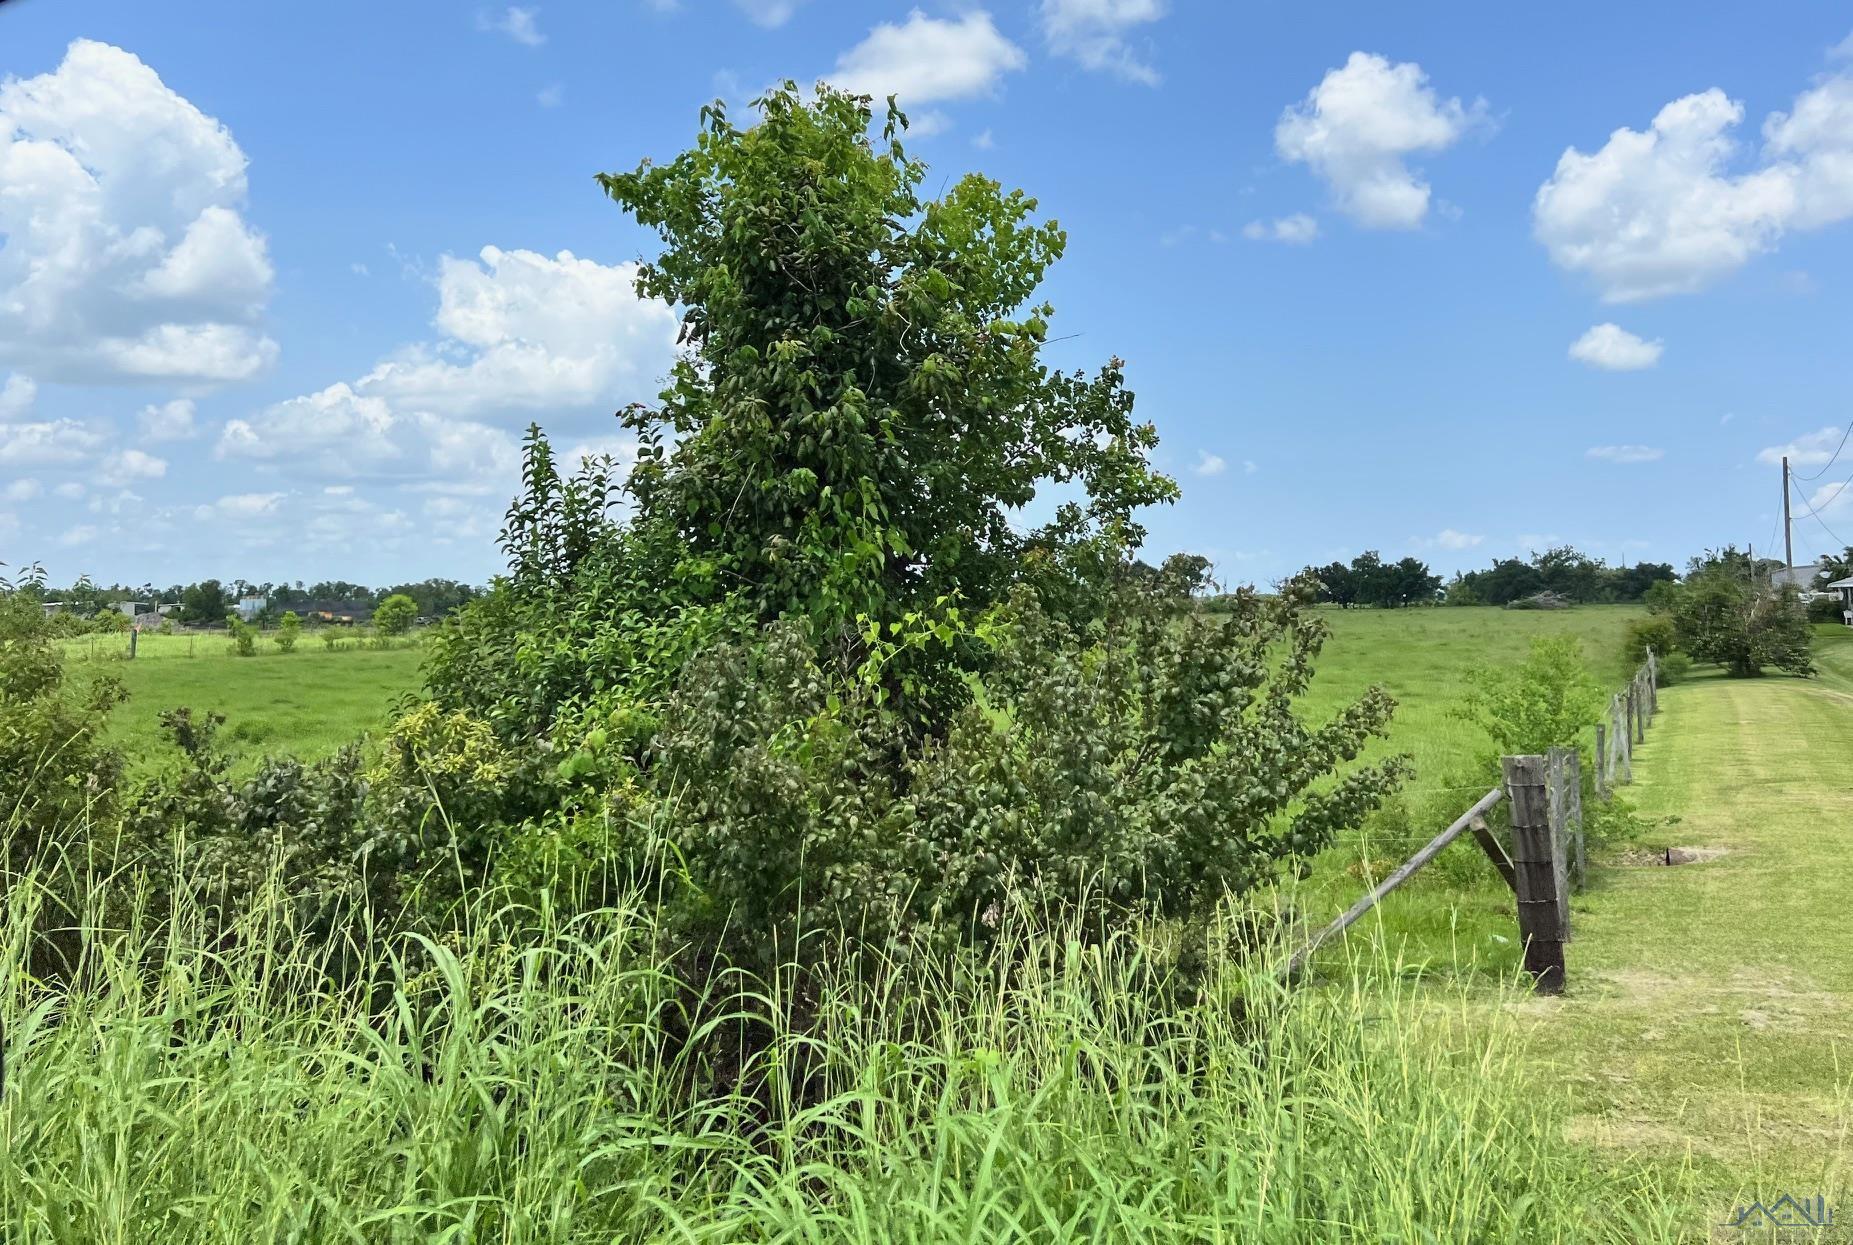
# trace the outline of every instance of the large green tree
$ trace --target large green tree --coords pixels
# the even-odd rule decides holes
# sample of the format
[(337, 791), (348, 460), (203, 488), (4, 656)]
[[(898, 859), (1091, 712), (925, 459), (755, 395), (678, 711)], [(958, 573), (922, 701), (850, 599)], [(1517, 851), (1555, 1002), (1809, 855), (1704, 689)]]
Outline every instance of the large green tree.
[(1796, 591), (1791, 587), (1773, 588), (1766, 572), (1753, 569), (1744, 555), (1729, 550), (1693, 560), (1694, 571), (1670, 596), (1671, 610), (1680, 648), (1695, 660), (1722, 665), (1735, 677), (1757, 676), (1768, 666), (1797, 675), (1813, 675), (1811, 628)]
[[(1067, 239), (1056, 223), (1038, 219), (1036, 200), (974, 173), (932, 199), (920, 191), (926, 167), (903, 150), (900, 115), (891, 104), (880, 141), (873, 141), (868, 101), (826, 89), (807, 102), (790, 83), (764, 97), (759, 124), (737, 128), (718, 106), (707, 109), (697, 146), (667, 163), (598, 178), (608, 195), (663, 238), (664, 251), (640, 270), (639, 290), (684, 309), (684, 354), (658, 407), (633, 407), (623, 415), (644, 446), (629, 483), (643, 523), (671, 526), (684, 547), (677, 578), (713, 594), (743, 592), (761, 618), (801, 615), (835, 626), (865, 616), (885, 623), (955, 595), (978, 605), (998, 598), (1034, 549), (1057, 557), (1078, 541), (1104, 539), (1129, 549), (1143, 537), (1133, 512), (1176, 495), (1175, 485), (1148, 465), (1155, 430), (1135, 421), (1118, 359), (1091, 376), (1055, 371), (1042, 360), (1052, 307), (1031, 301)], [(1073, 500), (1046, 526), (1021, 532), (1022, 512), (1049, 485), (1069, 486)]]

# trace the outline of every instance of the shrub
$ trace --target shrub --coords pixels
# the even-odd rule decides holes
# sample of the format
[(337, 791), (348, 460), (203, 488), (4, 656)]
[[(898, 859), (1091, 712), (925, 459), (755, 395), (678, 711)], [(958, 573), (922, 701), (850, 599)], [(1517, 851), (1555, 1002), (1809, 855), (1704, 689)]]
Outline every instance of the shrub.
[(986, 624), (997, 665), (942, 738), (912, 745), (904, 718), (884, 708), (878, 681), (846, 686), (821, 667), (800, 624), (776, 623), (761, 645), (722, 644), (691, 663), (650, 748), (659, 833), (673, 845), (689, 917), (746, 963), (792, 954), (800, 926), (851, 931), (900, 953), (942, 954), (961, 941), (987, 941), (1010, 906), (1083, 903), (1089, 928), (1106, 931), (1150, 915), (1199, 920), (1224, 894), (1246, 891), (1309, 857), (1372, 811), (1404, 771), (1400, 760), (1346, 770), (1366, 740), (1386, 726), (1393, 705), (1379, 688), (1320, 726), (1292, 712), (1324, 637), (1324, 624), (1294, 601), (1239, 594), (1229, 614), (1196, 611), (1183, 595), (1154, 590), (1125, 597), (1098, 640), (1083, 637), (1022, 593)]
[(67, 681), (54, 629), (36, 600), (12, 591), (0, 591), (0, 831), (5, 845), (4, 864), (10, 877), (29, 866), (57, 835), (108, 824), (122, 761), (103, 740), (109, 712), (125, 695), (114, 677), (94, 674), (80, 688)]
[(232, 652), (236, 655), (245, 657), (254, 656), (257, 629), (235, 614), (228, 614), (225, 621), (230, 634)]
[(336, 628), (330, 625), (323, 625), (319, 630), (320, 637), (324, 645), (325, 649), (332, 652), (336, 649), (339, 638)]
[(409, 630), (418, 616), (418, 606), (411, 597), (404, 594), (393, 594), (380, 603), (373, 614), (373, 625), (382, 635), (395, 636), (403, 634)]
[(1678, 599), (1681, 585), (1675, 581), (1662, 579), (1654, 582), (1643, 592), (1642, 601), (1652, 615), (1670, 615)]
[(1655, 614), (1643, 619), (1638, 619), (1630, 623), (1626, 634), (1625, 653), (1632, 663), (1643, 663), (1650, 648), (1662, 662), (1679, 647), (1677, 633), (1673, 620), (1665, 615)]
[(287, 654), (293, 652), (301, 632), (302, 626), (300, 617), (293, 611), (286, 611), (280, 618), (275, 642), (280, 652)]
[(225, 929), (253, 903), (263, 900), (273, 881), (294, 915), (294, 928), (330, 935), (341, 917), (367, 905), (369, 868), (365, 858), (362, 766), (357, 748), (350, 747), (309, 767), (288, 757), (265, 757), (249, 780), (234, 782), (217, 738), (224, 716), (179, 708), (161, 713), (160, 726), (181, 752), (181, 761), (144, 783), (131, 800), (125, 819), (125, 832), (151, 865), (206, 904), (215, 929)]
[(1498, 755), (1543, 754), (1551, 747), (1580, 745), (1584, 733), (1596, 721), (1603, 708), (1602, 690), (1583, 662), (1580, 646), (1574, 638), (1561, 636), (1534, 638), (1525, 661), (1508, 668), (1479, 668), (1470, 674), (1470, 687), (1461, 715), (1480, 724), (1487, 732)]
[(1844, 624), (1845, 603), (1839, 591), (1823, 595), (1818, 595), (1807, 605), (1807, 615), (1810, 622)]

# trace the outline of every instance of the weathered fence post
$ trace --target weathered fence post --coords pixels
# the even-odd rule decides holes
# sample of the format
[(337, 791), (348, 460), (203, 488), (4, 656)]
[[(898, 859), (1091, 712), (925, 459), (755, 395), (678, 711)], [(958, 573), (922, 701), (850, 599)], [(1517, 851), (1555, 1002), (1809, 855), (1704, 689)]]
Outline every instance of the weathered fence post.
[(1532, 975), (1537, 993), (1558, 994), (1564, 989), (1565, 970), (1563, 921), (1557, 890), (1562, 871), (1562, 851), (1551, 824), (1545, 757), (1533, 755), (1502, 757), (1502, 766), (1511, 808), (1518, 921), (1523, 947), (1523, 967)]
[(1616, 713), (1616, 732), (1622, 771), (1622, 783), (1632, 784), (1632, 727), (1629, 718), (1628, 699), (1620, 699), (1618, 703)]
[(1556, 870), (1554, 889), (1557, 899), (1561, 926), (1565, 943), (1573, 939), (1569, 910), (1570, 884), (1568, 865), (1569, 824), (1570, 820), (1568, 786), (1568, 755), (1574, 755), (1574, 748), (1550, 747), (1546, 756), (1547, 800), (1551, 837), (1557, 846), (1553, 857)]
[(1633, 682), (1633, 700), (1635, 719), (1635, 743), (1645, 743), (1648, 696), (1644, 688), (1641, 674), (1637, 672)]
[(139, 629), (135, 627), (131, 627), (130, 632), (130, 639), (128, 656), (130, 660), (134, 659), (136, 655)]
[(1656, 715), (1658, 710), (1657, 699), (1657, 657), (1650, 646), (1647, 650), (1646, 668), (1650, 713)]
[(1582, 849), (1582, 753), (1569, 747), (1569, 751), (1565, 809), (1569, 814), (1569, 840), (1566, 846), (1577, 880), (1577, 889), (1587, 886), (1590, 879), (1590, 862)]
[(1607, 730), (1603, 723), (1598, 722), (1595, 727), (1595, 784), (1597, 795), (1605, 800), (1608, 796), (1608, 775)]

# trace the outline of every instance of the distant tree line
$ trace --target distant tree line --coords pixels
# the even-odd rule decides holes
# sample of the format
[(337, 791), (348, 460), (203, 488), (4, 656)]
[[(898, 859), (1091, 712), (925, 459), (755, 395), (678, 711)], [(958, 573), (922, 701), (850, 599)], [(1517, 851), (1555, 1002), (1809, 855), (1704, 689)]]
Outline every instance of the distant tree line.
[(1671, 564), (1642, 562), (1629, 566), (1613, 566), (1568, 546), (1558, 546), (1524, 559), (1514, 557), (1496, 560), (1489, 569), (1460, 572), (1447, 585), (1421, 560), (1410, 556), (1387, 563), (1377, 551), (1366, 551), (1350, 561), (1307, 567), (1300, 576), (1314, 581), (1317, 601), (1347, 608), (1364, 607), (1392, 608), (1428, 604), (1507, 606), (1548, 594), (1570, 604), (1642, 602), (1655, 583), (1676, 581), (1677, 575)]
[(482, 594), (481, 588), (448, 578), (432, 578), (377, 588), (342, 580), (286, 583), (254, 582), (239, 577), (228, 583), (215, 578), (157, 589), (154, 585), (98, 584), (84, 577), (66, 588), (34, 584), (23, 591), (45, 601), (60, 601), (68, 613), (83, 619), (114, 611), (117, 603), (134, 600), (179, 605), (172, 618), (186, 625), (219, 625), (242, 598), (255, 596), (267, 599), (258, 621), (272, 621), (312, 603), (337, 602), (375, 610), (390, 597), (407, 597), (415, 604), (415, 617), (434, 618), (445, 617)]
[(1347, 608), (1365, 606), (1390, 608), (1435, 603), (1441, 591), (1442, 581), (1425, 563), (1413, 557), (1405, 557), (1394, 563), (1385, 563), (1377, 551), (1366, 551), (1347, 564), (1337, 561), (1322, 567), (1309, 567), (1301, 574), (1316, 581), (1316, 600)]
[(1448, 584), (1444, 599), (1448, 605), (1482, 605), (1505, 606), (1546, 593), (1580, 604), (1641, 602), (1655, 583), (1676, 581), (1677, 575), (1671, 564), (1639, 562), (1631, 566), (1613, 566), (1568, 546), (1557, 546), (1524, 560), (1514, 557), (1496, 560), (1489, 569), (1460, 573)]

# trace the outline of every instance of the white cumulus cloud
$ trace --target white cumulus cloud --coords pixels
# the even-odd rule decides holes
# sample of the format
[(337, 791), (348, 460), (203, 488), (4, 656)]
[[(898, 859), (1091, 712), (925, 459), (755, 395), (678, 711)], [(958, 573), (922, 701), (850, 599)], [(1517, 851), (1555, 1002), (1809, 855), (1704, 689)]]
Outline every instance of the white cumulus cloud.
[(36, 397), (37, 387), (30, 377), (12, 373), (0, 387), (0, 423), (12, 422), (26, 415), (32, 407)]
[(355, 383), (358, 393), (392, 399), (398, 405), (458, 414), (517, 409), (542, 409), (640, 399), (650, 394), (672, 361), (678, 321), (666, 304), (637, 295), (635, 263), (605, 266), (563, 250), (552, 257), (525, 250), (505, 251), (489, 245), (475, 261), (446, 256), (440, 262), (437, 283), (440, 301), (435, 323), (447, 340), (407, 347)]
[(0, 424), (0, 463), (19, 465), (74, 464), (89, 460), (107, 442), (104, 434), (84, 423), (68, 419), (48, 421)]
[(1223, 457), (1200, 450), (1198, 454), (1198, 460), (1192, 468), (1194, 474), (1207, 477), (1223, 473), (1227, 465)]
[(485, 14), (479, 18), (479, 27), (484, 30), (500, 33), (514, 41), (528, 47), (538, 47), (546, 42), (546, 36), (538, 29), (538, 7), (509, 6), (501, 14), (492, 16)]
[(1043, 33), (1050, 50), (1091, 70), (1105, 70), (1126, 79), (1148, 85), (1157, 85), (1161, 77), (1130, 43), (1128, 34), (1136, 27), (1156, 21), (1166, 13), (1165, 0), (1041, 0), (1040, 17)]
[(1254, 241), (1274, 241), (1292, 244), (1307, 244), (1316, 239), (1319, 233), (1318, 222), (1311, 216), (1304, 213), (1296, 213), (1273, 221), (1255, 220), (1244, 226), (1242, 232), (1244, 238)]
[(1440, 99), (1419, 65), (1409, 62), (1394, 64), (1381, 55), (1353, 51), (1344, 66), (1329, 71), (1301, 103), (1287, 107), (1275, 128), (1276, 149), (1285, 160), (1305, 164), (1331, 187), (1338, 208), (1366, 227), (1408, 229), (1421, 225), (1429, 210), (1432, 189), (1406, 162), (1413, 155), (1444, 151), (1485, 118), (1484, 101), (1465, 106), (1459, 98)]
[(932, 19), (916, 8), (903, 23), (878, 23), (863, 41), (841, 55), (829, 79), (840, 88), (879, 99), (896, 94), (903, 109), (992, 93), (1005, 73), (1023, 69), (1028, 63), (1024, 52), (999, 32), (988, 13), (974, 10), (957, 19)]
[(141, 437), (148, 442), (178, 441), (191, 438), (196, 434), (195, 405), (191, 399), (179, 398), (164, 403), (145, 406), (138, 416), (137, 421)]
[(1560, 267), (1589, 276), (1607, 302), (1626, 302), (1697, 291), (1777, 246), (1788, 231), (1820, 228), (1853, 217), (1853, 77), (1840, 73), (1825, 76), (1797, 97), (1788, 111), (1772, 113), (1762, 127), (1763, 145), (1752, 160), (1734, 135), (1746, 115), (1743, 106), (1717, 87), (1668, 102), (1643, 131), (1620, 127), (1592, 154), (1568, 148), (1534, 201), (1534, 232)]
[(1818, 466), (1832, 461), (1845, 436), (1845, 429), (1839, 426), (1828, 426), (1798, 437), (1786, 444), (1763, 448), (1757, 455), (1757, 461), (1769, 465), (1779, 465), (1784, 457), (1788, 458), (1792, 466)]
[(1480, 534), (1471, 534), (1450, 528), (1445, 528), (1434, 539), (1434, 543), (1440, 548), (1453, 551), (1460, 551), (1478, 546), (1483, 542), (1484, 536)]
[(102, 480), (113, 485), (123, 485), (137, 479), (157, 479), (165, 476), (168, 464), (165, 460), (140, 450), (131, 448), (110, 455), (104, 462), (102, 469)]
[(1606, 322), (1592, 327), (1571, 344), (1568, 353), (1570, 358), (1601, 370), (1626, 371), (1647, 369), (1657, 364), (1663, 351), (1661, 340), (1647, 341), (1611, 322)]
[(1586, 457), (1591, 460), (1622, 464), (1635, 464), (1656, 461), (1664, 456), (1664, 449), (1649, 446), (1629, 444), (1590, 447), (1586, 452)]
[(278, 348), (255, 326), (274, 278), (264, 241), (240, 215), (246, 194), (246, 158), (228, 130), (165, 85), (155, 71), (129, 52), (107, 44), (77, 39), (55, 72), (0, 82), (0, 357), (42, 378), (79, 382), (131, 381), (154, 378), (213, 383), (248, 378), (271, 363)]

